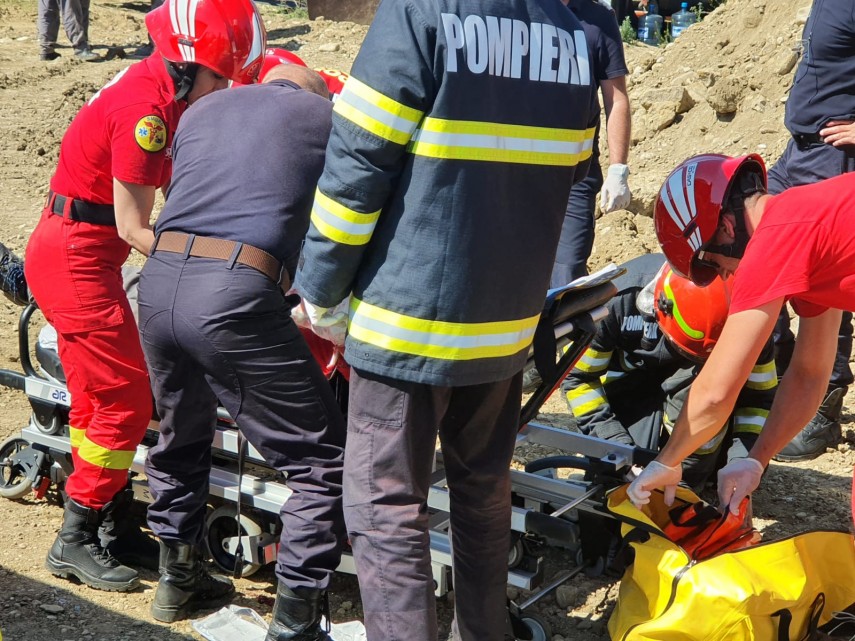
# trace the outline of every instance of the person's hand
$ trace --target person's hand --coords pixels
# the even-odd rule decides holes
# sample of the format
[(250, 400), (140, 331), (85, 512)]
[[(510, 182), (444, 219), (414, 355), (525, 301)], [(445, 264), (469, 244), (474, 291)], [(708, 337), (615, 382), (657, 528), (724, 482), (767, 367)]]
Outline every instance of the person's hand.
[(734, 459), (718, 471), (718, 492), (721, 508), (727, 507), (733, 515), (738, 515), (740, 503), (744, 497), (749, 495), (759, 486), (764, 470), (763, 465), (756, 459), (749, 457)]
[(348, 313), (347, 314), (348, 304), (347, 300), (332, 308), (327, 308), (314, 305), (303, 298), (300, 304), (292, 311), (292, 317), (297, 325), (307, 328), (320, 337), (331, 342), (338, 347), (343, 347), (347, 331)]
[(682, 467), (671, 467), (654, 460), (646, 466), (639, 476), (631, 483), (627, 491), (627, 495), (632, 503), (639, 508), (649, 502), (652, 491), (660, 488), (664, 489), (665, 504), (670, 506), (674, 500), (676, 492), (676, 487), (682, 477)]
[(846, 120), (847, 121), (830, 121), (818, 132), (824, 143), (837, 147), (845, 145), (855, 145), (855, 122)]
[(608, 167), (607, 175), (602, 188), (600, 198), (600, 206), (604, 213), (608, 213), (620, 209), (624, 209), (630, 204), (631, 198), (631, 192), (628, 185), (629, 168), (624, 164), (613, 164)]

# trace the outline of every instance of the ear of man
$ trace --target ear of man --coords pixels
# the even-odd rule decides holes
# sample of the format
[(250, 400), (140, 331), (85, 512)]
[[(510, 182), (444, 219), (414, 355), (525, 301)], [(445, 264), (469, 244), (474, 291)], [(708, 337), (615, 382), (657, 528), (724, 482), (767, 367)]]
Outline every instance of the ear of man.
[(321, 76), (313, 70), (299, 65), (289, 64), (280, 64), (268, 70), (261, 83), (266, 83), (276, 80), (288, 80), (295, 83), (305, 90), (323, 97), (329, 100), (329, 91), (326, 84)]

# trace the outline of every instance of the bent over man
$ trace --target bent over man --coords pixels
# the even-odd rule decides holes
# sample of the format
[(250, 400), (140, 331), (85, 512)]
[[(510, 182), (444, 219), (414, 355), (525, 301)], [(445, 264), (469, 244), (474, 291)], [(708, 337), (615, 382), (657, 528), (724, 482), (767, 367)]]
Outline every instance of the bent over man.
[(229, 79), (249, 82), (256, 76), (264, 49), (264, 30), (251, 0), (171, 0), (146, 16), (146, 23), (159, 51), (126, 69), (93, 96), (75, 117), (64, 137), (45, 208), (27, 247), (25, 272), (30, 289), (45, 316), (59, 333), (58, 349), (71, 395), (70, 424), (74, 471), (66, 482), (67, 497), (63, 525), (45, 561), (50, 572), (62, 576), (74, 575), (89, 586), (106, 590), (128, 590), (139, 584), (136, 571), (123, 566), (102, 548), (96, 532), (127, 483), (128, 470), (152, 415), (151, 392), (137, 328), (123, 288), (121, 269), (132, 247), (147, 256), (154, 238), (149, 221), (157, 189), (170, 181), (172, 136), (185, 108), (207, 94), (226, 87)]
[[(599, 325), (593, 341), (561, 386), (581, 432), (602, 438), (654, 450), (666, 442), (695, 379), (718, 339), (728, 313), (731, 286), (719, 279), (702, 288), (673, 272), (662, 254), (649, 254), (630, 260), (622, 266), (628, 271), (614, 281), (619, 293), (606, 304), (609, 314)], [(716, 468), (723, 446), (728, 460), (746, 456), (762, 429), (772, 403), (777, 385), (773, 345), (769, 340), (738, 397), (733, 413), (718, 432), (683, 461), (683, 481), (699, 491)]]
[(807, 423), (822, 401), (834, 362), (842, 310), (855, 311), (855, 175), (849, 174), (810, 185), (791, 188), (774, 197), (765, 193), (765, 169), (761, 157), (753, 155), (737, 158), (708, 154), (685, 160), (667, 178), (656, 201), (655, 220), (658, 239), (672, 267), (702, 285), (718, 275), (726, 276), (736, 272), (729, 317), (709, 359), (696, 380), (670, 439), (659, 455), (630, 486), (628, 494), (635, 504), (647, 503), (651, 490), (666, 487), (666, 498), (680, 479), (680, 461), (718, 430), (732, 410), (736, 398), (774, 326), (783, 302), (788, 300), (800, 317), (799, 335), (790, 364), (782, 379), (763, 431), (747, 457), (732, 461), (718, 473), (719, 499), (735, 513), (741, 500), (756, 489), (770, 460)]
[(159, 442), (150, 451), (145, 470), (154, 499), (147, 517), (161, 544), (161, 575), (151, 611), (156, 620), (175, 621), (196, 607), (233, 594), (231, 582), (210, 576), (200, 564), (218, 398), (245, 436), (271, 465), (285, 474), (292, 493), (281, 511), (282, 529), (276, 569), (279, 585), (268, 641), (313, 641), (326, 638), (319, 626), (324, 592), (339, 561), (344, 528), (341, 506), (341, 481), (345, 426), (331, 389), (289, 314), (298, 297), (286, 295), (308, 224), (313, 193), (322, 169), (331, 123), (331, 106), (326, 85), (316, 72), (296, 65), (279, 65), (266, 74), (264, 84), (241, 87), (209, 97), (186, 115), (176, 135), (174, 151), (175, 170), (166, 205), (156, 225), (157, 239), (141, 275), (139, 293), (141, 334), (161, 422)]
[(437, 631), (426, 502), (438, 432), (450, 494), (455, 604), (454, 639), (501, 641), (506, 633), (505, 591), (510, 531), (510, 465), (520, 409), (522, 371), (543, 304), (570, 187), (584, 175), (590, 158), (596, 117), (588, 49), (580, 23), (561, 3), (524, 0), (489, 4), (474, 0), (410, 0), (381, 3), (333, 113), (333, 129), (296, 283), (314, 324), (329, 324), (329, 310), (351, 295), (345, 357), (352, 366), (344, 486), (345, 519), (356, 562), (369, 640), (436, 641)]

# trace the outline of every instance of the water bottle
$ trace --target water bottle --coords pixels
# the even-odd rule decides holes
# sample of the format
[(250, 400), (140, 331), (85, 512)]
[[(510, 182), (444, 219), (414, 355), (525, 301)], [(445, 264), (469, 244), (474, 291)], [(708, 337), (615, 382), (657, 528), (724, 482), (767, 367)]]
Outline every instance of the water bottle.
[(675, 39), (686, 29), (697, 21), (697, 16), (694, 12), (688, 11), (688, 2), (681, 2), (681, 11), (675, 12), (672, 16), (672, 29), (671, 27), (672, 37)]
[(660, 44), (663, 24), (663, 17), (657, 13), (657, 5), (651, 1), (648, 5), (648, 13), (639, 20), (638, 39), (648, 45), (657, 46)]

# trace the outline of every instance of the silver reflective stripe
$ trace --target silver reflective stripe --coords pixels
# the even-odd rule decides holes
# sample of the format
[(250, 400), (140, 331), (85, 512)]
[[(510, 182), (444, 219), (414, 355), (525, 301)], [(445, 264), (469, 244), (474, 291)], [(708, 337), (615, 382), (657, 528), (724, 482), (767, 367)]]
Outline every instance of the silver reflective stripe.
[(336, 108), (340, 108), (347, 105), (367, 116), (405, 135), (409, 138), (417, 128), (418, 123), (404, 118), (399, 117), (366, 100), (350, 90), (349, 91), (347, 83), (338, 99), (341, 105), (336, 104)]
[(492, 334), (482, 334), (469, 336), (434, 333), (410, 330), (376, 320), (370, 318), (357, 312), (352, 318), (351, 324), (393, 338), (421, 345), (427, 345), (467, 349), (471, 348), (513, 345), (522, 340), (528, 340), (533, 337), (536, 327), (535, 326), (515, 332)]
[(413, 137), (414, 142), (418, 142), (446, 147), (497, 149), (525, 152), (535, 152), (570, 155), (574, 155), (589, 151), (593, 148), (593, 139), (591, 138), (575, 142), (476, 134), (468, 134), (436, 132), (419, 129)]

